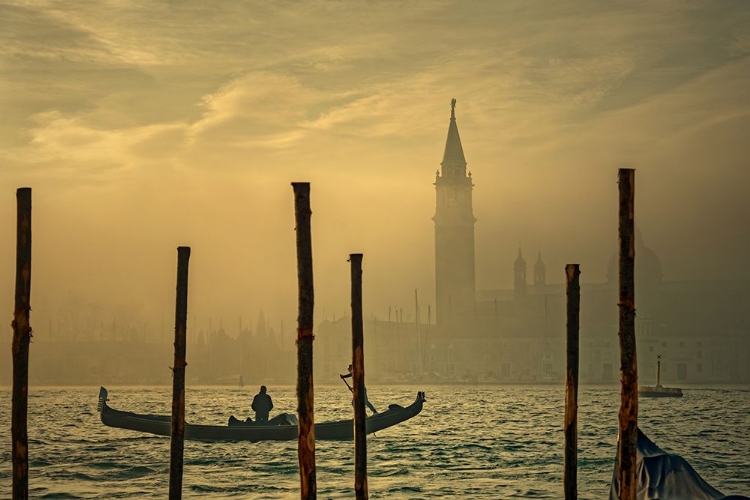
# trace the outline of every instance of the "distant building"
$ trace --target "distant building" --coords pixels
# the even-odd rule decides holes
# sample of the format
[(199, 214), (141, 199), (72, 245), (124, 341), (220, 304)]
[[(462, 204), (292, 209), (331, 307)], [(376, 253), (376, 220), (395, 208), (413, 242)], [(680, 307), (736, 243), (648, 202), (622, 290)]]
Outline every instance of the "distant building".
[[(515, 261), (513, 287), (499, 290), (475, 290), (473, 183), (462, 148), (452, 99), (450, 121), (441, 168), (435, 178), (435, 287), (436, 325), (392, 321), (371, 318), (365, 322), (365, 351), (368, 380), (387, 382), (417, 380), (483, 382), (563, 381), (565, 370), (566, 285), (548, 284), (541, 252), (537, 252), (532, 281), (528, 284), (527, 265), (520, 247)], [(644, 243), (639, 230), (636, 235), (636, 330), (640, 381), (644, 384), (656, 383), (656, 355), (662, 355), (662, 379), (663, 384), (749, 383), (750, 375), (750, 281), (664, 281), (661, 260)], [(606, 283), (582, 284), (580, 326), (580, 380), (591, 383), (616, 383), (619, 379), (617, 255), (610, 257)], [(334, 321), (324, 321), (319, 328), (315, 347), (323, 378), (347, 365), (351, 357), (349, 317)]]
[(436, 210), (433, 219), (435, 226), (435, 274), (437, 323), (445, 328), (461, 331), (462, 327), (459, 321), (472, 313), (475, 301), (475, 272), (474, 227), (476, 220), (473, 214), (472, 192), (473, 186), (470, 172), (466, 170), (466, 163), (455, 117), (455, 98), (451, 103), (451, 116), (441, 168), (436, 174), (435, 184), (436, 194)]

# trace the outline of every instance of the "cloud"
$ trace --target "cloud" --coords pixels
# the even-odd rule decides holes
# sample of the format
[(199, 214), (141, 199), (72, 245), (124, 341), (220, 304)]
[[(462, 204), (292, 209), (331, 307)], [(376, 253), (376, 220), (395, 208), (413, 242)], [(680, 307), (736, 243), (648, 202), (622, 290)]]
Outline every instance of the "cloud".
[(202, 117), (190, 126), (190, 137), (207, 136), (214, 140), (221, 140), (265, 134), (270, 131), (285, 130), (296, 127), (305, 118), (307, 110), (320, 96), (315, 90), (305, 86), (292, 77), (265, 72), (248, 74), (232, 80), (213, 93), (203, 96), (201, 100), (205, 111)]
[(160, 124), (137, 127), (126, 127), (112, 130), (93, 127), (86, 120), (86, 116), (76, 117), (67, 116), (55, 111), (34, 114), (31, 119), (37, 126), (30, 130), (31, 138), (28, 149), (16, 157), (29, 164), (56, 165), (50, 173), (57, 177), (73, 176), (81, 180), (112, 175), (114, 169), (137, 169), (144, 156), (148, 157), (147, 163), (172, 154), (174, 146), (179, 144), (185, 128), (182, 124)]
[(737, 30), (730, 44), (730, 53), (734, 56), (745, 56), (750, 54), (750, 30), (747, 29)]

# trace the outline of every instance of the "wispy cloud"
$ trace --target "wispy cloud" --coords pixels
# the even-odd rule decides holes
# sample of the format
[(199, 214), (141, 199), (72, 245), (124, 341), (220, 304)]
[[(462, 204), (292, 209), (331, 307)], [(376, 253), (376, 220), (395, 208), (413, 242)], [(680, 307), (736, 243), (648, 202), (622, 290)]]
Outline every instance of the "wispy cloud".
[(750, 29), (744, 28), (736, 32), (733, 38), (730, 43), (730, 53), (735, 56), (745, 56), (750, 55)]
[(192, 136), (209, 135), (213, 138), (241, 135), (247, 137), (258, 134), (263, 135), (270, 131), (296, 127), (305, 118), (307, 110), (319, 97), (318, 92), (301, 84), (294, 78), (265, 72), (248, 74), (229, 82), (213, 93), (203, 96), (201, 100), (205, 111), (201, 119), (192, 124), (190, 132)]

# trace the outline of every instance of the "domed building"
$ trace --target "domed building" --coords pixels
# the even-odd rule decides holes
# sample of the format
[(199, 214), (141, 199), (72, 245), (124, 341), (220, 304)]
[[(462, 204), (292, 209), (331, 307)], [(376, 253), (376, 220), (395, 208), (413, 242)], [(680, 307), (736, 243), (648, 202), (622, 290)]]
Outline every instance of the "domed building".
[[(636, 229), (635, 234), (635, 274), (636, 286), (653, 287), (657, 288), (662, 282), (663, 277), (661, 261), (654, 251), (645, 246), (640, 229)], [(619, 277), (619, 263), (618, 254), (614, 252), (609, 261), (606, 277), (608, 283), (616, 285)]]
[[(373, 318), (366, 321), (368, 377), (404, 381), (406, 377), (443, 383), (457, 382), (492, 383), (563, 382), (566, 369), (566, 283), (548, 283), (540, 251), (533, 267), (528, 266), (520, 247), (515, 261), (506, 262), (514, 280), (501, 289), (475, 290), (475, 218), (473, 214), (473, 179), (468, 169), (459, 133), (453, 99), (441, 170), (435, 176), (435, 296), (433, 309), (427, 300), (427, 323), (417, 309), (414, 323), (403, 322), (403, 314), (383, 314), (388, 320)], [(662, 259), (645, 244), (640, 230), (635, 231), (635, 272), (636, 332), (640, 379), (645, 385), (656, 381), (656, 355), (662, 355), (661, 376), (664, 384), (750, 383), (750, 280), (665, 281)], [(580, 382), (616, 384), (619, 378), (619, 267), (617, 252), (610, 256), (605, 281), (598, 283), (581, 283), (580, 335)], [(321, 324), (315, 352), (330, 365), (323, 371), (331, 374), (335, 366), (346, 366), (349, 353), (345, 347), (351, 334), (348, 320)], [(585, 277), (590, 263), (580, 262)]]
[[(635, 230), (635, 292), (636, 308), (641, 318), (654, 314), (656, 307), (656, 300), (661, 290), (663, 278), (662, 265), (661, 260), (653, 250), (645, 246), (640, 229)], [(619, 257), (617, 252), (610, 257), (606, 276), (607, 285), (617, 289), (619, 281)]]

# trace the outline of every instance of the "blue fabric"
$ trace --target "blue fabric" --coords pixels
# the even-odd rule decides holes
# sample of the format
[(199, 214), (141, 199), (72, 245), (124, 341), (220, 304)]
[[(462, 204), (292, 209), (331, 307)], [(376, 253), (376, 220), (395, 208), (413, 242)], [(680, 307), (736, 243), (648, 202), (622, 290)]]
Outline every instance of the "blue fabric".
[[(636, 471), (637, 490), (636, 495), (636, 500), (750, 500), (748, 497), (735, 495), (726, 496), (714, 488), (701, 477), (686, 460), (678, 455), (665, 452), (650, 440), (642, 431), (638, 428)], [(618, 500), (619, 485), (617, 474), (617, 457), (610, 491), (610, 500)]]

